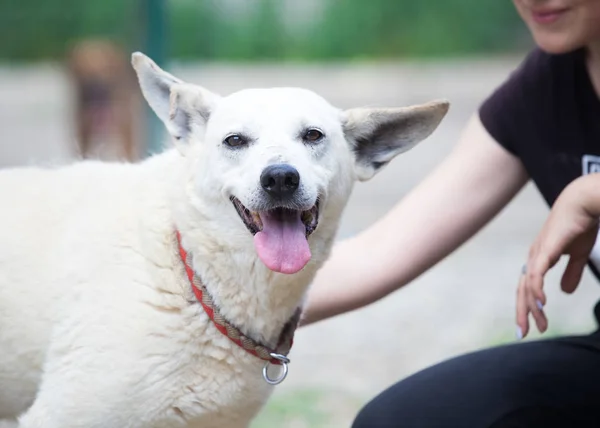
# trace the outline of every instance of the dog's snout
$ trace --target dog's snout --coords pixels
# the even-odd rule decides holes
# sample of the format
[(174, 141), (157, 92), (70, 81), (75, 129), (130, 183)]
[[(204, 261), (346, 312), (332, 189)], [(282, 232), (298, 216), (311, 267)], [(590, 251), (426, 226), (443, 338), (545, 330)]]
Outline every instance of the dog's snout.
[(298, 189), (300, 181), (300, 176), (297, 170), (293, 167), (287, 164), (277, 164), (269, 166), (263, 170), (260, 178), (260, 182), (263, 189), (273, 197), (277, 199), (284, 199), (289, 197)]

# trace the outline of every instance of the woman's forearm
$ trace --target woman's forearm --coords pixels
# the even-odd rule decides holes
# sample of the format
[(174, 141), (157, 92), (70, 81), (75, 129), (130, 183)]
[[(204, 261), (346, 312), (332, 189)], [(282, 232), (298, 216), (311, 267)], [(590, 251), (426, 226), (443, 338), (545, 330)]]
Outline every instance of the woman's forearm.
[(585, 175), (572, 183), (574, 192), (580, 194), (580, 202), (584, 210), (592, 217), (600, 218), (600, 173)]
[(364, 306), (379, 299), (413, 280), (453, 251), (481, 228), (519, 191), (528, 179), (521, 163), (492, 140), (476, 117), (473, 117), (460, 142), (451, 155), (426, 179), (385, 216), (358, 236), (339, 243), (334, 247), (330, 259), (318, 273), (309, 291), (302, 324), (307, 324)]

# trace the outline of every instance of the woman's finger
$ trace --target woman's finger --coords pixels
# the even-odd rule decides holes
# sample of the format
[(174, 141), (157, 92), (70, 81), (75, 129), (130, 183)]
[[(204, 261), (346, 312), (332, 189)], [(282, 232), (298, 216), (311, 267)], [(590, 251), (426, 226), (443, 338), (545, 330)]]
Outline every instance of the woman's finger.
[(543, 305), (541, 301), (537, 298), (532, 290), (526, 284), (524, 288), (526, 296), (528, 310), (531, 314), (535, 321), (537, 327), (539, 331), (543, 333), (547, 328), (547, 320), (543, 310)]
[(546, 304), (546, 297), (543, 288), (543, 283), (544, 277), (551, 265), (549, 258), (545, 256), (542, 252), (538, 252), (528, 260), (528, 269), (525, 283), (526, 287), (536, 300), (536, 307), (540, 309)]
[(569, 293), (573, 293), (577, 287), (582, 277), (583, 271), (587, 264), (587, 258), (575, 257), (570, 257), (569, 261), (566, 267), (561, 280), (561, 288), (564, 292)]
[(521, 339), (527, 336), (529, 330), (528, 311), (526, 292), (524, 284), (525, 278), (525, 274), (521, 273), (517, 290), (516, 314), (517, 328), (517, 339)]

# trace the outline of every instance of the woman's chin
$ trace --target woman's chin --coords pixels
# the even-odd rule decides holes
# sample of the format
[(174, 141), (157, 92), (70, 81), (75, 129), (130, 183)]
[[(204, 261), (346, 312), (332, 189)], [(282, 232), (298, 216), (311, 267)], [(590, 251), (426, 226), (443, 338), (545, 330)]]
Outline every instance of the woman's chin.
[(558, 34), (538, 34), (534, 32), (534, 39), (538, 47), (545, 52), (549, 54), (563, 54), (572, 52), (585, 46), (585, 42), (574, 39), (568, 35)]

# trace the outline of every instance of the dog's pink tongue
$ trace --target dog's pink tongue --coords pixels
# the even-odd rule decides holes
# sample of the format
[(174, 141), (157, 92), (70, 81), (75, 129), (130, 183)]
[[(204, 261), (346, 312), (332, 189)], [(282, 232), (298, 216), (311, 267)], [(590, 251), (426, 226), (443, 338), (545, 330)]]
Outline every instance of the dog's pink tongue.
[(270, 270), (287, 274), (292, 274), (298, 272), (307, 264), (311, 257), (309, 246), (306, 237), (306, 229), (300, 218), (300, 212), (290, 212), (281, 213), (265, 212), (260, 213), (261, 220), (263, 225), (263, 230), (255, 234), (254, 241), (256, 251), (260, 259)]

